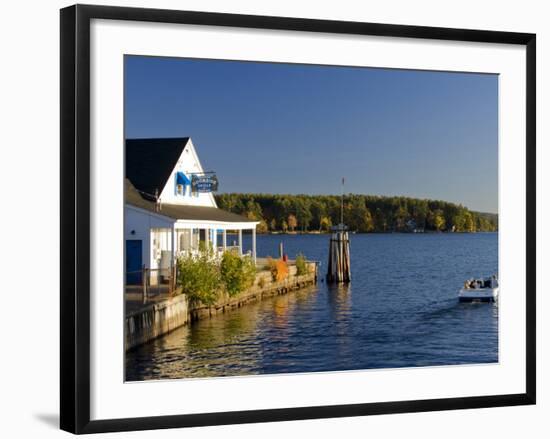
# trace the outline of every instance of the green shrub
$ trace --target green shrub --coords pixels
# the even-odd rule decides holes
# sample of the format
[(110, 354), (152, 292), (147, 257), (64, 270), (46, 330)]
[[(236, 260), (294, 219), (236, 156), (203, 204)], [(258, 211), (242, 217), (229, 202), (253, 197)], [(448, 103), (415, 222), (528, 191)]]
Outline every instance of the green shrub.
[(191, 301), (200, 302), (206, 305), (210, 305), (216, 302), (222, 285), (219, 267), (216, 263), (210, 256), (209, 252), (202, 252), (199, 257), (195, 257), (189, 256), (178, 259), (178, 269), (177, 282), (182, 288), (182, 292), (187, 295)]
[(296, 272), (298, 276), (304, 275), (308, 273), (308, 269), (306, 259), (304, 255), (300, 253), (296, 257), (295, 263), (297, 272)]
[(256, 274), (256, 269), (253, 259), (246, 257), (241, 257), (233, 252), (227, 251), (223, 254), (220, 266), (221, 279), (228, 294), (232, 297), (252, 286), (254, 282)]
[(209, 240), (208, 244), (204, 241), (199, 241), (199, 252), (202, 254), (207, 254), (208, 256), (212, 256), (213, 254), (213, 243), (210, 241)]

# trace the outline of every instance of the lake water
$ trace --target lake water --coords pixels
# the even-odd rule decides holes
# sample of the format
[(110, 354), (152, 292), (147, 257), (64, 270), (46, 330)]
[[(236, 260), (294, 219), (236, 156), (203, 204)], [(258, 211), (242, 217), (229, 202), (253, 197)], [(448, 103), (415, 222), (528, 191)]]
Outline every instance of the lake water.
[(257, 248), (259, 256), (278, 255), (278, 243), (283, 241), (286, 253), (292, 258), (300, 251), (309, 259), (321, 261), (319, 282), (316, 286), (266, 300), (178, 329), (167, 335), (129, 352), (126, 357), (126, 379), (130, 381), (156, 379), (327, 371), (483, 363), (498, 362), (498, 304), (478, 304), (458, 303), (457, 294), (465, 279), (475, 276), (487, 276), (498, 272), (498, 233), (481, 233), (477, 234), (383, 234), (351, 235), (352, 283), (348, 286), (329, 286), (321, 280), (325, 274), (329, 235), (258, 235)]

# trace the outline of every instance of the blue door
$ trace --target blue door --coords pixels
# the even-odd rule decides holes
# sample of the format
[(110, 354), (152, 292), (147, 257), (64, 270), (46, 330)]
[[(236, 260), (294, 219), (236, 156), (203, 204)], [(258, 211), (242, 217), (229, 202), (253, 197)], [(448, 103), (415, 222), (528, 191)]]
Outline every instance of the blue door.
[(142, 280), (142, 240), (126, 240), (126, 283), (129, 285), (141, 284)]

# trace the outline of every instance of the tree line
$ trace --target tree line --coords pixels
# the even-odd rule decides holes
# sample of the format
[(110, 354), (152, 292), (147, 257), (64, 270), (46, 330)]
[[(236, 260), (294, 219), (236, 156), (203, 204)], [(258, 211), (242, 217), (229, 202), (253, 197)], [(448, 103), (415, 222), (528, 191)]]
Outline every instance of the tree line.
[[(343, 200), (343, 220), (350, 230), (361, 233), (408, 232), (436, 231), (447, 232), (492, 232), (498, 230), (498, 215), (472, 211), (463, 206), (444, 201), (394, 196), (393, 197), (353, 194), (346, 194)], [(219, 208), (242, 215), (260, 222), (257, 228), (258, 233), (279, 232), (325, 232), (341, 222), (341, 197), (334, 195), (293, 195), (238, 193), (223, 193), (215, 196)]]

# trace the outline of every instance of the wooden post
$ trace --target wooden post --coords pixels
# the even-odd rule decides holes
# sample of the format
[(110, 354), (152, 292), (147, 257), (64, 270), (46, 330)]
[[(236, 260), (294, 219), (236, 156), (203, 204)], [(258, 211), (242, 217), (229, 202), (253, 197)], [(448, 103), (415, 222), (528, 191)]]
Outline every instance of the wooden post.
[(144, 305), (147, 301), (147, 270), (145, 267), (145, 265), (143, 265), (142, 268), (142, 297), (143, 303)]
[(342, 224), (334, 228), (329, 243), (329, 254), (327, 272), (327, 282), (332, 283), (337, 283), (342, 282), (347, 283), (351, 281), (350, 264), (349, 237), (344, 225)]
[(174, 227), (175, 226), (172, 226), (171, 231), (171, 240), (170, 244), (171, 250), (170, 271), (170, 276), (172, 273), (173, 268), (175, 265), (176, 252), (177, 242), (177, 233)]
[(171, 297), (175, 292), (176, 288), (176, 284), (177, 278), (176, 280), (177, 272), (177, 264), (174, 264), (171, 274), (170, 290), (169, 293)]
[(227, 230), (225, 229), (223, 229), (223, 248), (224, 252), (226, 251), (227, 247)]
[(283, 258), (284, 250), (283, 246), (283, 242), (280, 242), (279, 245), (279, 258), (281, 259)]

